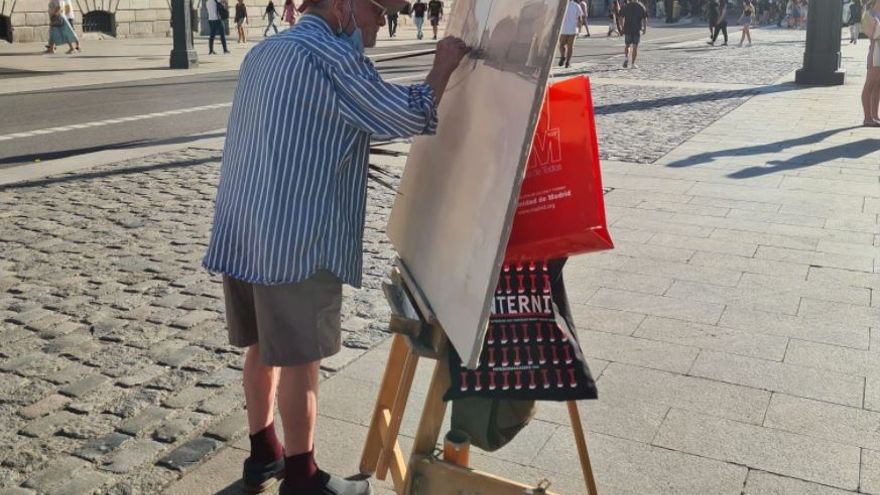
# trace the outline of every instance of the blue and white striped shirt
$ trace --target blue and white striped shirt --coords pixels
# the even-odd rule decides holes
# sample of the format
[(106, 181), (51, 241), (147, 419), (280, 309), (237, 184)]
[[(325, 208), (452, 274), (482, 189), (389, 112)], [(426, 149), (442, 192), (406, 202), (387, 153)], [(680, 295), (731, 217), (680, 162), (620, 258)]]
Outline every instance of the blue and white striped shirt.
[(384, 83), (371, 61), (334, 33), (321, 17), (305, 14), (292, 30), (260, 42), (244, 59), (228, 125), (211, 239), (203, 264), (207, 270), (251, 283), (272, 285), (301, 282), (323, 268), (335, 274), (344, 282), (359, 288), (361, 277), (370, 136), (392, 138), (435, 133), (437, 125), (435, 94), (427, 84), (406, 86)]

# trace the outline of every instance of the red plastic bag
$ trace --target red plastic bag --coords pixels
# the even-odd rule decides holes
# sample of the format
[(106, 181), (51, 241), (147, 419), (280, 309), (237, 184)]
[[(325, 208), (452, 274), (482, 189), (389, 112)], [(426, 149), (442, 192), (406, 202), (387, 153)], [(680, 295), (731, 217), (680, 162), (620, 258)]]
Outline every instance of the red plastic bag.
[(614, 248), (607, 227), (604, 203), (604, 196), (599, 165), (598, 147), (589, 79), (583, 75), (553, 84), (548, 90), (536, 130), (527, 166), (505, 258), (506, 262), (548, 259)]

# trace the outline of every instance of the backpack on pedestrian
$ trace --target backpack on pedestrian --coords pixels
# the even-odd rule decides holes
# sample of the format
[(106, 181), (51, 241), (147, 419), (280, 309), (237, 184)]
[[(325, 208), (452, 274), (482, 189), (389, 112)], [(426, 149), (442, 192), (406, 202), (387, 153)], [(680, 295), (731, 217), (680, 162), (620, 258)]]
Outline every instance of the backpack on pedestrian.
[(224, 21), (229, 19), (229, 9), (219, 0), (214, 0), (217, 5), (217, 10), (219, 18)]

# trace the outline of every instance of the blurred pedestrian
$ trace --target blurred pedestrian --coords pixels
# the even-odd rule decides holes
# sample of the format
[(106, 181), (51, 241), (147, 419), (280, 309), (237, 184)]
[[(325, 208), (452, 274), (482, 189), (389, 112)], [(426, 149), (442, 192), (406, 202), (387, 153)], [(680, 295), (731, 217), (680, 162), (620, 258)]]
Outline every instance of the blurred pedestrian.
[(424, 3), (423, 0), (416, 0), (416, 3), (412, 7), (412, 17), (414, 21), (415, 26), (417, 30), (417, 39), (419, 40), (423, 39), (423, 28), (425, 19), (425, 15), (427, 10), (427, 4)]
[[(626, 68), (629, 65), (633, 70), (637, 68), (636, 61), (641, 35), (645, 34), (647, 29), (647, 12), (644, 6), (637, 0), (629, 0), (620, 13), (623, 25), (623, 32), (625, 39), (625, 60), (622, 67)], [(632, 51), (631, 60), (630, 57), (630, 51)]]
[(294, 26), (296, 21), (296, 8), (294, 4), (293, 0), (285, 0), (285, 3), (283, 7), (282, 15), (283, 21), (287, 23), (290, 29)]
[(389, 35), (391, 38), (396, 37), (396, 33), (398, 25), (398, 13), (396, 12), (392, 13), (390, 12), (386, 15), (389, 32)]
[(862, 29), (868, 38), (870, 44), (867, 63), (867, 74), (861, 97), (864, 114), (863, 125), (867, 127), (880, 127), (880, 0), (875, 0), (871, 8), (863, 14), (862, 23)]
[(850, 44), (856, 44), (860, 34), (863, 11), (861, 0), (854, 0), (850, 2), (849, 14), (850, 40)]
[(246, 43), (246, 28), (245, 26), (249, 24), (247, 9), (244, 3), (244, 0), (238, 0), (236, 5), (235, 16), (234, 20), (237, 28), (238, 36), (238, 44)]
[(589, 11), (589, 6), (587, 1), (581, 0), (579, 4), (583, 13), (578, 28), (578, 35), (580, 35), (582, 27), (586, 32), (586, 34), (584, 37), (590, 37), (590, 32), (588, 23)]
[(47, 48), (45, 52), (51, 54), (55, 52), (57, 46), (63, 44), (68, 44), (69, 50), (65, 53), (70, 54), (75, 52), (74, 44), (78, 41), (77, 37), (66, 17), (63, 14), (63, 10), (59, 0), (50, 0), (48, 4), (48, 11), (50, 23), (49, 34), (49, 40)]
[(741, 39), (739, 43), (739, 47), (743, 47), (743, 42), (748, 38), (748, 46), (752, 46), (752, 40), (750, 34), (750, 26), (753, 21), (755, 12), (754, 6), (751, 0), (743, 0), (743, 10), (739, 22), (743, 26)]
[(609, 9), (609, 27), (608, 31), (607, 36), (617, 35), (621, 33), (619, 22), (619, 17), (621, 8), (619, 0), (613, 0)]
[(577, 33), (579, 19), (584, 14), (578, 0), (569, 0), (567, 3), (559, 38), (559, 49), (560, 55), (558, 65), (561, 66), (570, 67), (574, 44)]
[(433, 33), (433, 39), (436, 40), (438, 39), (439, 22), (444, 18), (443, 3), (441, 0), (430, 0), (428, 3), (428, 12)]
[(278, 30), (275, 24), (275, 18), (278, 14), (275, 8), (275, 6), (272, 0), (269, 0), (263, 15), (263, 19), (268, 18), (268, 23), (265, 29), (264, 33), (264, 37), (268, 36), (269, 29), (272, 28), (277, 35)]
[[(63, 12), (64, 16), (68, 21), (73, 32), (76, 33), (75, 25), (75, 14), (74, 5), (72, 0), (61, 0), (61, 5)], [(76, 52), (81, 52), (80, 41), (77, 36), (77, 39), (74, 45)]]
[(726, 19), (728, 0), (711, 0), (710, 7), (710, 24), (712, 23), (713, 5), (714, 4), (715, 21), (713, 33), (709, 44), (714, 46), (717, 40), (719, 34), (723, 33), (724, 39), (723, 47), (724, 46), (728, 45), (728, 23)]
[(204, 0), (208, 14), (209, 28), (209, 55), (217, 54), (214, 50), (214, 43), (215, 37), (219, 34), (224, 53), (230, 53), (226, 45), (225, 27), (222, 12), (226, 12), (225, 18), (228, 18), (228, 9), (218, 0)]

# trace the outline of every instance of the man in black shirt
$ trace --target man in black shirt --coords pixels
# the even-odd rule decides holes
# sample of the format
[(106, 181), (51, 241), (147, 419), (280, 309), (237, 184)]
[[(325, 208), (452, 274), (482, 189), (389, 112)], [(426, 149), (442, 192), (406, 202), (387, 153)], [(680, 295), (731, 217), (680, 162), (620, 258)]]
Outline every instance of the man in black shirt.
[(423, 26), (427, 9), (427, 5), (421, 0), (416, 0), (416, 2), (412, 7), (412, 15), (417, 32), (417, 39), (420, 40), (423, 38)]
[[(714, 29), (709, 44), (714, 46), (714, 45), (720, 32), (724, 34), (724, 45), (728, 45), (728, 34), (727, 30), (728, 24), (726, 20), (727, 10), (727, 0), (711, 0), (710, 7), (709, 6), (710, 25), (714, 25)], [(713, 11), (715, 15), (713, 23)]]
[(623, 19), (623, 30), (625, 38), (625, 60), (622, 67), (627, 68), (630, 64), (630, 47), (632, 46), (631, 68), (637, 68), (635, 63), (638, 51), (638, 47), (641, 35), (646, 33), (647, 25), (647, 12), (644, 6), (637, 0), (628, 0), (628, 2), (621, 11), (621, 16)]
[(433, 32), (433, 39), (436, 40), (438, 39), (438, 29), (439, 23), (443, 16), (443, 2), (440, 0), (430, 0), (428, 4), (428, 11)]

